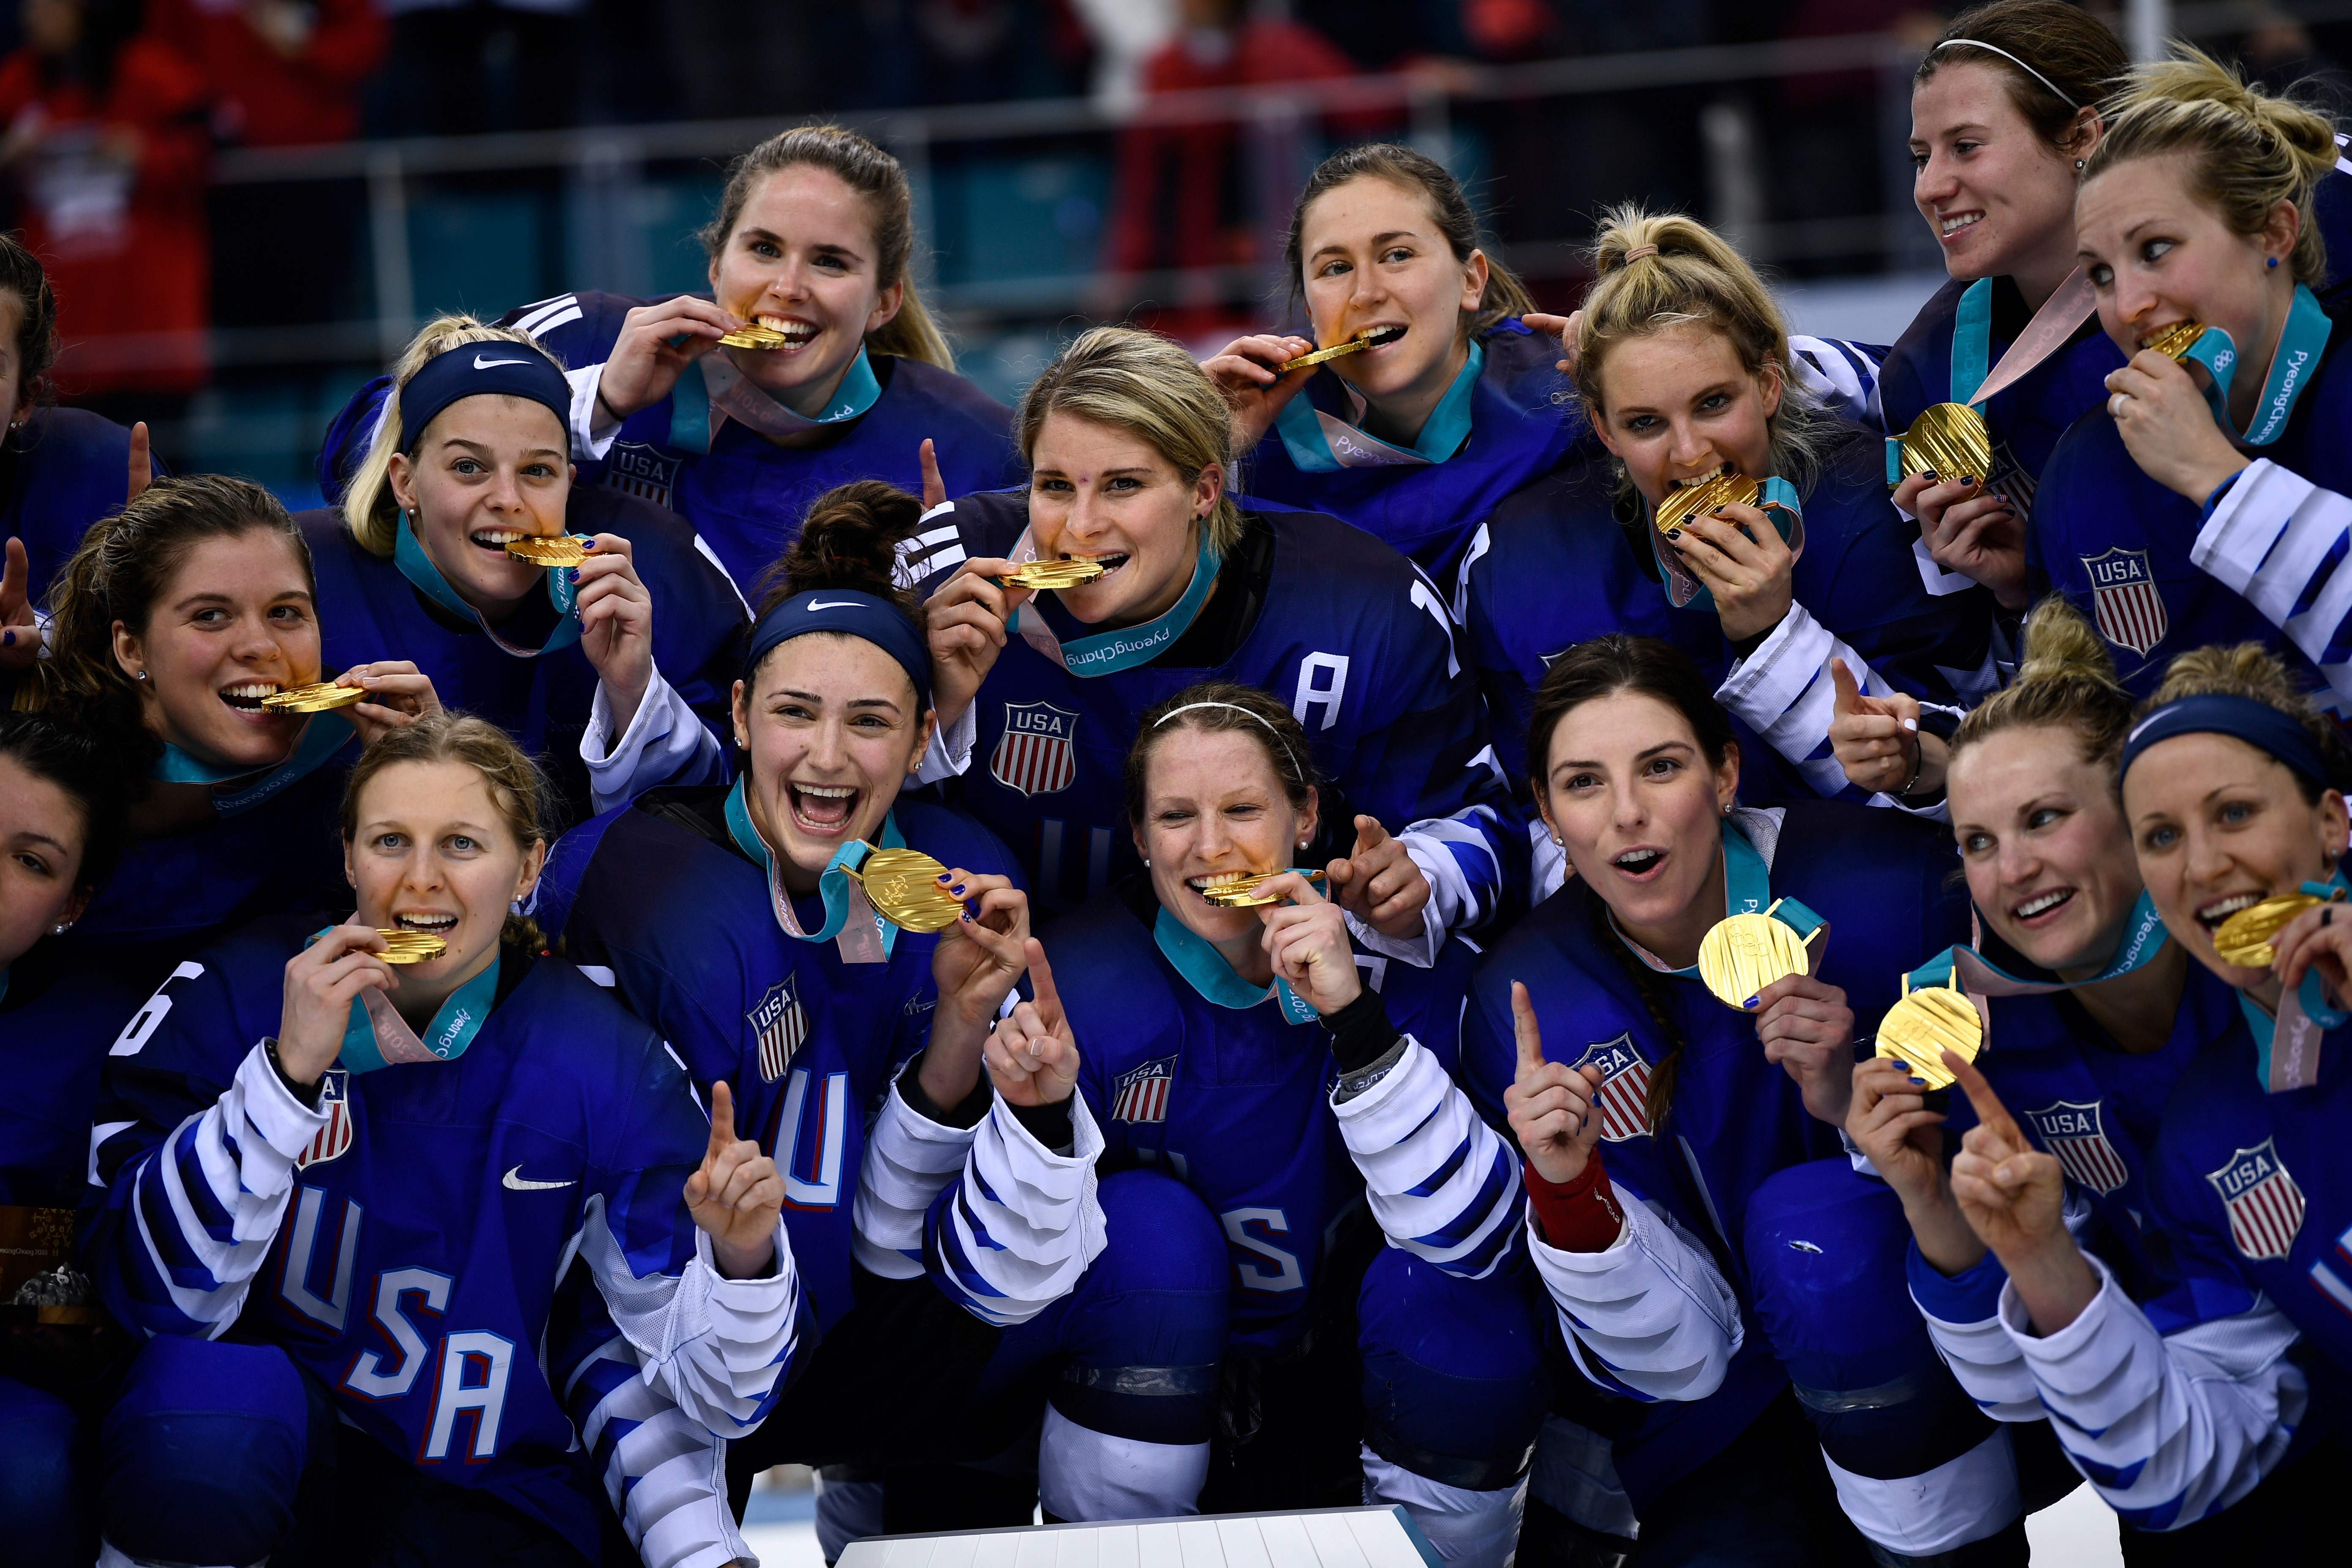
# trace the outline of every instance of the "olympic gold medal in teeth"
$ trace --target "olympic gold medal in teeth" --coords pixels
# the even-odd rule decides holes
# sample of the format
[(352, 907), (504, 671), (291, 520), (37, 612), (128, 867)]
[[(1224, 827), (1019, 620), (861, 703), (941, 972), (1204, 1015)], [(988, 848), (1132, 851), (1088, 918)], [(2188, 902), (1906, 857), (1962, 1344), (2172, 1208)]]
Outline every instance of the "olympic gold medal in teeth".
[(1657, 504), (1654, 521), (1658, 532), (1670, 542), (1678, 538), (1683, 527), (1696, 517), (1710, 513), (1717, 507), (1733, 504), (1757, 506), (1762, 489), (1757, 480), (1727, 469), (1701, 481), (1669, 491)]
[(1957, 1080), (1941, 1060), (1944, 1050), (1972, 1063), (1984, 1047), (1983, 1020), (1969, 995), (1958, 986), (1956, 975), (1948, 985), (1926, 987), (1907, 993), (1884, 1015), (1875, 1039), (1874, 1055), (1902, 1062), (1932, 1089), (1948, 1089)]
[(857, 879), (877, 912), (895, 925), (916, 933), (932, 933), (952, 927), (964, 912), (964, 901), (950, 894), (939, 879), (947, 869), (939, 860), (917, 851), (902, 848), (875, 848), (850, 875)]
[(563, 534), (552, 536), (535, 536), (509, 542), (504, 548), (514, 558), (545, 569), (577, 567), (592, 553), (593, 540), (583, 536)]
[(2139, 347), (2160, 353), (2179, 362), (2204, 334), (2207, 329), (2203, 322), (2192, 319), (2178, 322), (2142, 341)]
[(1104, 576), (1108, 570), (1098, 559), (1064, 558), (1055, 560), (1036, 560), (1022, 563), (998, 580), (1003, 586), (1045, 591), (1064, 589), (1093, 582)]
[(1943, 403), (1924, 409), (1900, 438), (1900, 468), (1905, 476), (1931, 473), (1945, 480), (1971, 476), (1981, 482), (1990, 470), (1992, 457), (1989, 430), (1977, 410), (1958, 403)]
[[(1264, 891), (1265, 884), (1285, 874), (1288, 868), (1260, 873), (1234, 873), (1211, 882), (1201, 889), (1202, 898), (1213, 906), (1228, 909), (1263, 907), (1276, 903), (1285, 895)], [(1326, 878), (1323, 871), (1300, 869), (1297, 872), (1311, 883), (1319, 883)]]
[(755, 321), (723, 335), (717, 341), (723, 346), (766, 351), (772, 351), (785, 346), (789, 340), (787, 333)]
[(1286, 374), (1293, 371), (1316, 365), (1393, 341), (1403, 335), (1403, 328), (1383, 327), (1375, 329), (1358, 337), (1293, 358), (1277, 367), (1277, 374)]
[(272, 711), (302, 714), (327, 712), (367, 701), (371, 694), (362, 687), (341, 685), (333, 682), (319, 682), (284, 689), (261, 699), (262, 707)]
[(447, 950), (446, 941), (439, 935), (404, 927), (378, 928), (377, 933), (387, 944), (386, 951), (375, 955), (383, 962), (397, 965), (426, 962), (442, 956)]
[(1701, 941), (1697, 964), (1701, 979), (1712, 994), (1735, 1010), (1747, 1011), (1764, 988), (1784, 977), (1810, 973), (1811, 960), (1804, 939), (1790, 926), (1773, 917), (1779, 900), (1763, 912), (1730, 915), (1712, 927)]
[(2216, 952), (2226, 963), (2247, 969), (2268, 969), (2277, 958), (2272, 940), (2298, 916), (2326, 901), (2315, 896), (2299, 892), (2266, 899), (2236, 912), (2222, 921), (2213, 937)]

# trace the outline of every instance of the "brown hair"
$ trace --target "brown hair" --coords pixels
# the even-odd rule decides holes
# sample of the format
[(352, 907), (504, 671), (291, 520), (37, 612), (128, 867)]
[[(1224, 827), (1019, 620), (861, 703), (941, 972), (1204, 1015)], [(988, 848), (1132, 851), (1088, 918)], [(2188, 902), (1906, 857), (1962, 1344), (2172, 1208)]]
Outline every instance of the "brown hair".
[(58, 355), (57, 303), (54, 289), (39, 259), (14, 234), (0, 234), (0, 291), (16, 296), (23, 311), (16, 340), (18, 381), (17, 405), (21, 411), (47, 399), (53, 392), (47, 376)]
[(112, 628), (118, 621), (143, 637), (157, 601), (189, 552), (205, 540), (262, 531), (277, 534), (299, 562), (307, 586), (315, 593), (315, 572), (307, 540), (284, 507), (268, 490), (248, 481), (217, 474), (160, 479), (116, 514), (93, 523), (48, 589), (47, 605), (52, 622), (50, 657), (38, 662), (40, 690), (34, 705), (91, 725), (112, 745), (144, 763), (157, 753), (157, 744), (143, 728), (139, 688), (115, 658)]
[(1956, 758), (1966, 748), (2005, 730), (2033, 726), (2057, 727), (2076, 734), (2084, 761), (2112, 767), (2118, 763), (2131, 725), (2134, 700), (2121, 684), (2104, 641), (2080, 612), (2063, 597), (2053, 594), (2034, 607), (2024, 626), (2024, 660), (2013, 683), (1990, 696), (1966, 715), (1948, 744), (1949, 757)]
[(899, 161), (865, 137), (839, 124), (802, 126), (778, 133), (740, 155), (730, 167), (717, 214), (698, 237), (716, 265), (757, 183), (768, 175), (801, 164), (828, 171), (867, 201), (874, 226), (878, 288), (904, 285), (901, 306), (892, 319), (867, 335), (866, 345), (874, 353), (922, 361), (952, 373), (955, 367), (951, 348), (919, 297), (910, 268), (914, 239), (910, 187)]
[(1245, 734), (1258, 743), (1293, 809), (1305, 811), (1318, 780), (1308, 738), (1302, 725), (1286, 706), (1261, 689), (1232, 682), (1210, 681), (1191, 686), (1160, 701), (1143, 714), (1125, 763), (1127, 807), (1130, 824), (1140, 827), (1148, 814), (1148, 773), (1151, 755), (1161, 740), (1180, 731)]
[(752, 590), (758, 605), (755, 621), (796, 595), (821, 590), (848, 590), (872, 595), (897, 608), (920, 632), (927, 630), (927, 608), (898, 578), (898, 546), (914, 532), (924, 508), (916, 497), (885, 481), (867, 479), (837, 486), (813, 502), (795, 539), (783, 554), (761, 574)]
[[(366, 786), (383, 770), (403, 763), (454, 763), (470, 768), (481, 777), (503, 822), (524, 851), (547, 840), (548, 787), (537, 765), (506, 731), (475, 715), (437, 709), (404, 726), (383, 731), (365, 749), (348, 774), (341, 806), (341, 835), (347, 847), (356, 837), (360, 802)], [(500, 940), (535, 952), (547, 945), (537, 925), (528, 917), (509, 913)]]
[(2138, 68), (2126, 89), (2105, 107), (2106, 132), (2088, 159), (2084, 183), (2129, 161), (2175, 153), (2189, 153), (2189, 184), (2191, 195), (2242, 237), (2262, 233), (2273, 209), (2282, 200), (2295, 205), (2302, 222), (2288, 264), (2296, 282), (2315, 287), (2326, 275), (2326, 245), (2314, 211), (2314, 189), (2335, 167), (2338, 154), (2332, 121), (2311, 107), (2249, 86), (2234, 70), (2187, 46), (2176, 46), (2176, 58)]
[(2141, 703), (2137, 717), (2142, 718), (2170, 702), (2195, 696), (2218, 695), (2239, 697), (2268, 706), (2294, 719), (2315, 742), (2329, 776), (2323, 784), (2293, 770), (2306, 801), (2315, 805), (2326, 788), (2352, 788), (2352, 760), (2337, 726), (2320, 710), (2309, 693), (2279, 657), (2260, 642), (2204, 647), (2179, 654), (2170, 661), (2158, 688)]
[(1294, 307), (1303, 300), (1303, 225), (1310, 205), (1326, 194), (1360, 177), (1377, 177), (1423, 195), (1428, 202), (1434, 220), (1456, 261), (1465, 266), (1474, 251), (1484, 250), (1488, 263), (1488, 279), (1467, 332), (1474, 337), (1507, 317), (1524, 315), (1536, 307), (1522, 281), (1500, 261), (1493, 247), (1481, 245), (1481, 225), (1459, 181), (1438, 163), (1410, 146), (1376, 142), (1346, 148), (1324, 159), (1313, 172), (1296, 201), (1285, 242), (1285, 259)]
[[(2097, 105), (2130, 69), (2129, 56), (2108, 26), (2065, 0), (1999, 0), (1968, 10), (1952, 20), (1916, 69), (1915, 84), (1927, 82), (1944, 65), (1978, 64), (1993, 70), (2004, 80), (2012, 104), (2038, 137), (2058, 153), (2071, 158), (2082, 142), (2082, 110)], [(1969, 48), (1969, 42), (1990, 47)]]

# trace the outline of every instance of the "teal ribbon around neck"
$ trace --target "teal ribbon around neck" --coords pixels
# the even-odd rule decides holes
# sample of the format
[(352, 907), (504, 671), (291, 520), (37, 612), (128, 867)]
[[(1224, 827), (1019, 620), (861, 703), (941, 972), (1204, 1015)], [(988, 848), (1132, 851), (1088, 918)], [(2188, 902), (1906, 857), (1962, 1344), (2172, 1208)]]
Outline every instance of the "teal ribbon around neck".
[(1303, 391), (1290, 399), (1276, 416), (1276, 428), (1293, 464), (1304, 472), (1331, 472), (1351, 467), (1420, 466), (1442, 464), (1459, 452), (1471, 432), (1473, 398), (1484, 364), (1483, 344), (1472, 342), (1465, 363), (1409, 448), (1396, 447), (1314, 406)]
[[(820, 875), (819, 890), (825, 914), (825, 924), (814, 933), (802, 929), (790, 891), (783, 880), (781, 860), (759, 831), (747, 808), (745, 778), (739, 777), (725, 799), (725, 816), (730, 836), (742, 852), (765, 868), (777, 923), (789, 935), (803, 942), (820, 942), (841, 938), (850, 920), (853, 905), (865, 909), (862, 899), (852, 900), (850, 871), (861, 864), (873, 847), (855, 840), (837, 848)], [(885, 959), (892, 952), (898, 929), (876, 913), (871, 916)], [(892, 814), (886, 814), (881, 831), (881, 848), (903, 848), (906, 845)]]
[(1977, 390), (1989, 377), (1990, 367), (1990, 325), (1995, 279), (1989, 277), (1971, 283), (1960, 297), (1956, 312), (1951, 352), (1950, 401), (1972, 406)]
[[(1771, 918), (1790, 926), (1801, 938), (1809, 938), (1827, 923), (1800, 900), (1784, 897), (1775, 906), (1767, 863), (1737, 822), (1727, 816), (1722, 823), (1721, 842), (1726, 875), (1726, 916), (1770, 911)], [(1680, 978), (1699, 979), (1699, 968), (1695, 961), (1691, 965), (1665, 972)], [(1631, 946), (1635, 946), (1620, 930), (1618, 936)]]
[[(1654, 525), (1647, 530), (1654, 556), (1671, 601), (1677, 608), (1693, 607), (1708, 614), (1717, 609), (1710, 591), (1673, 552)], [(1776, 475), (1761, 480), (1757, 505), (1772, 522), (1782, 540), (1801, 553), (1802, 545), (1802, 503), (1790, 483)]]
[(1219, 1006), (1238, 1011), (1249, 1010), (1274, 996), (1288, 1024), (1315, 1022), (1319, 1015), (1278, 976), (1271, 988), (1258, 988), (1239, 976), (1213, 944), (1185, 925), (1163, 906), (1158, 911), (1154, 925), (1154, 940), (1164, 956), (1203, 998)]
[(544, 645), (534, 649), (508, 643), (481, 614), (457, 593), (432, 561), (416, 538), (407, 512), (402, 512), (396, 533), (394, 556), (395, 566), (415, 587), (452, 616), (477, 625), (499, 649), (519, 658), (539, 658), (577, 643), (582, 634), (572, 568), (549, 568), (545, 573), (548, 595), (557, 616), (556, 625)]
[(823, 414), (813, 419), (790, 409), (751, 381), (722, 353), (707, 354), (679, 378), (672, 393), (668, 445), (677, 451), (708, 454), (720, 422), (730, 417), (762, 435), (780, 437), (854, 420), (868, 413), (882, 394), (866, 351), (861, 346)]
[(1192, 581), (1177, 603), (1162, 615), (1142, 625), (1064, 640), (1055, 634), (1034, 605), (1024, 605), (1017, 611), (1012, 628), (1061, 663), (1071, 675), (1086, 679), (1106, 676), (1145, 664), (1174, 645), (1192, 624), (1213, 591), (1222, 563), (1221, 553), (1213, 546), (1203, 527)]
[(2230, 333), (2217, 327), (2209, 327), (2182, 359), (2204, 365), (2210, 379), (2203, 392), (2217, 424), (2235, 439), (2254, 447), (2269, 446), (2285, 432), (2296, 402), (2312, 383), (2333, 324), (2309, 288), (2298, 284), (2267, 374), (2261, 398), (2244, 431), (2237, 431), (2229, 415), (2228, 398), (2240, 357)]
[[(2294, 990), (2283, 995), (2275, 1020), (2242, 988), (2238, 993), (2239, 1005), (2257, 1049), (2257, 1077), (2269, 1093), (2310, 1087), (2317, 1079), (2319, 1037), (2352, 1020), (2352, 1014), (2333, 1005), (2315, 966), (2308, 970)], [(2352, 893), (2340, 867), (2326, 882), (2305, 881), (2299, 890), (2323, 900), (2342, 900)], [(2283, 1032), (2289, 1037), (2285, 1050), (2281, 1051), (2278, 1038)]]
[[(488, 966), (457, 988), (437, 1009), (422, 1037), (411, 1033), (381, 993), (367, 993), (375, 1005), (371, 1008), (367, 999), (354, 999), (340, 1055), (339, 1064), (356, 1075), (428, 1057), (446, 1063), (462, 1057), (488, 1017), (495, 1002), (502, 954), (495, 952)], [(392, 1053), (386, 1054), (386, 1034), (391, 1036)]]
[[(149, 776), (160, 782), (214, 785), (213, 807), (218, 817), (233, 816), (257, 806), (313, 773), (353, 741), (357, 733), (342, 712), (313, 713), (288, 759), (266, 770), (215, 768), (168, 742)], [(249, 780), (241, 787), (225, 792), (219, 787), (235, 780)]]
[(2101, 984), (2147, 967), (2165, 950), (2168, 938), (2149, 895), (2144, 890), (2134, 904), (2113, 954), (2098, 973), (2079, 982), (2037, 979), (2013, 974), (1984, 957), (1978, 949), (1961, 944), (1949, 948), (1906, 975), (1904, 989), (1909, 991), (1948, 984), (1958, 968), (1962, 987), (1985, 995), (2042, 994)]

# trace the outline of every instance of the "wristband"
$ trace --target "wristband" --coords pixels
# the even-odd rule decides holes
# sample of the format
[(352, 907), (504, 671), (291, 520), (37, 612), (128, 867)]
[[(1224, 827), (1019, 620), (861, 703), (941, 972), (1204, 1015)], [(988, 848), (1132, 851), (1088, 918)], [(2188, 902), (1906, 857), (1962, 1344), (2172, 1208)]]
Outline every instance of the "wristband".
[(1587, 1253), (1605, 1251), (1621, 1235), (1625, 1218), (1606, 1173), (1599, 1150), (1592, 1151), (1584, 1171), (1568, 1184), (1554, 1184), (1539, 1174), (1531, 1162), (1523, 1166), (1525, 1184), (1530, 1198), (1538, 1237), (1556, 1250)]

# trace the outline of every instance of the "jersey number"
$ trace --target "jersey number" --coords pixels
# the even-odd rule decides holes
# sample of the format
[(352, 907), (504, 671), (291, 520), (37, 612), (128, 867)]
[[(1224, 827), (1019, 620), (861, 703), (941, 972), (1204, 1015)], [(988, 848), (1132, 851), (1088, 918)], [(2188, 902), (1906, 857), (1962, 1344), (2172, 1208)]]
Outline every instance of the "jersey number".
[[(786, 1205), (801, 1209), (830, 1209), (839, 1205), (850, 1086), (846, 1073), (833, 1073), (817, 1081), (807, 1068), (793, 1068), (790, 1074), (782, 1116), (789, 1142), (779, 1147), (777, 1163), (784, 1177)], [(812, 1082), (820, 1083), (814, 1106), (809, 1103)]]
[(133, 1016), (109, 1051), (110, 1057), (130, 1057), (139, 1053), (173, 1008), (173, 999), (167, 994), (169, 985), (177, 980), (197, 978), (205, 973), (204, 965), (188, 960), (178, 963), (173, 973)]
[(1269, 1232), (1286, 1234), (1291, 1229), (1285, 1215), (1279, 1208), (1246, 1207), (1226, 1212), (1219, 1217), (1233, 1247), (1271, 1261), (1276, 1267), (1271, 1271), (1256, 1264), (1235, 1258), (1233, 1264), (1245, 1289), (1268, 1292), (1281, 1292), (1304, 1289), (1303, 1271), (1296, 1255), (1249, 1231), (1254, 1224)]

